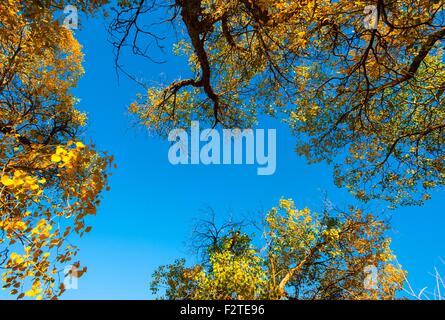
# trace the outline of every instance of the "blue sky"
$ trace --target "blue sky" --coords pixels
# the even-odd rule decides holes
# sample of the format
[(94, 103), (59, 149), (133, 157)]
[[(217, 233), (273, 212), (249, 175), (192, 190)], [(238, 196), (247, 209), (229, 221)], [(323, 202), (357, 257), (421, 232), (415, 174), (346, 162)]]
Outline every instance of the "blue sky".
[[(144, 128), (137, 126), (127, 112), (128, 106), (142, 89), (123, 75), (118, 82), (114, 67), (114, 57), (106, 29), (106, 22), (99, 17), (87, 19), (81, 16), (82, 29), (75, 32), (84, 48), (86, 73), (74, 93), (81, 99), (79, 108), (89, 113), (89, 120), (84, 139), (93, 141), (100, 150), (105, 150), (114, 155), (117, 166), (110, 181), (111, 191), (105, 193), (97, 216), (90, 219), (94, 230), (84, 238), (75, 242), (82, 248), (79, 256), (83, 265), (88, 265), (88, 272), (79, 280), (79, 289), (67, 291), (63, 299), (154, 299), (149, 290), (150, 276), (157, 266), (173, 262), (176, 257), (191, 257), (184, 242), (189, 238), (194, 219), (203, 217), (202, 208), (209, 204), (216, 209), (222, 220), (230, 209), (239, 216), (247, 215), (274, 206), (282, 196), (295, 199), (297, 206), (321, 209), (325, 191), (333, 203), (340, 207), (344, 207), (353, 200), (345, 190), (340, 190), (333, 185), (332, 168), (323, 164), (310, 166), (294, 153), (295, 138), (290, 135), (286, 127), (276, 122), (260, 123), (259, 128), (277, 128), (277, 172), (272, 176), (256, 176), (256, 166), (172, 166), (167, 159), (169, 143), (149, 134)], [(387, 212), (392, 218), (393, 249), (404, 267), (409, 271), (409, 277), (415, 288), (434, 285), (433, 278), (429, 275), (435, 265), (440, 266), (439, 256), (445, 257), (443, 229), (445, 223), (444, 204), (445, 194), (437, 192), (425, 206), (399, 209)], [(121, 62), (137, 76), (155, 82), (173, 80), (188, 72), (186, 63), (182, 59), (171, 55), (171, 48), (167, 47), (167, 64), (156, 64), (123, 54)]]

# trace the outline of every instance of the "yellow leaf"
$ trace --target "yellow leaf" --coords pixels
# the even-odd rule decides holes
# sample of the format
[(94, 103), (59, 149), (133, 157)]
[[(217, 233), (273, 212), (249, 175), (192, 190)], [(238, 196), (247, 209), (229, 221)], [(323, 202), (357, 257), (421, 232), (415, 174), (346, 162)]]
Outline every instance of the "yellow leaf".
[(61, 155), (61, 154), (65, 153), (65, 151), (62, 147), (58, 146), (56, 149), (56, 153), (57, 155)]
[(77, 142), (75, 143), (77, 148), (80, 149), (86, 148), (85, 147), (85, 145), (81, 142)]
[(14, 183), (12, 179), (11, 180), (9, 176), (5, 175), (3, 176), (2, 176), (1, 180), (2, 184), (6, 186), (10, 186), (14, 184)]
[(51, 161), (57, 163), (61, 161), (62, 160), (60, 156), (56, 154), (53, 154), (51, 157)]
[(15, 177), (13, 181), (13, 183), (17, 186), (23, 185), (24, 184), (24, 180), (20, 178)]

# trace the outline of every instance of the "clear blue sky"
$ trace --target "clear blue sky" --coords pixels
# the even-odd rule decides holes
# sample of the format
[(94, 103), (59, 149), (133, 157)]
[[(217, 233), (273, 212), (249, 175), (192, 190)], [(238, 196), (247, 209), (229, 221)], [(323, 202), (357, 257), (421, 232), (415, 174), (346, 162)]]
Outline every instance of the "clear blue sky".
[[(218, 211), (221, 219), (230, 208), (240, 216), (274, 206), (282, 196), (294, 198), (298, 206), (320, 209), (325, 190), (332, 202), (342, 208), (352, 201), (347, 192), (334, 187), (331, 167), (324, 165), (309, 165), (294, 153), (295, 138), (291, 136), (285, 126), (275, 122), (261, 123), (259, 127), (278, 128), (277, 155), (277, 170), (274, 176), (256, 176), (256, 166), (171, 166), (167, 158), (169, 143), (149, 135), (145, 129), (135, 125), (126, 110), (141, 88), (122, 75), (118, 83), (114, 67), (114, 58), (111, 45), (107, 40), (106, 23), (99, 17), (87, 19), (81, 15), (82, 30), (76, 31), (76, 35), (84, 48), (86, 73), (75, 92), (81, 100), (79, 108), (89, 113), (89, 120), (85, 140), (92, 139), (99, 149), (106, 150), (115, 157), (118, 169), (114, 171), (110, 182), (111, 191), (104, 193), (104, 199), (97, 216), (91, 219), (93, 231), (77, 242), (81, 248), (80, 257), (83, 264), (88, 266), (88, 273), (79, 280), (79, 290), (68, 291), (63, 297), (67, 299), (150, 299), (149, 284), (151, 274), (157, 266), (173, 262), (176, 257), (190, 257), (184, 242), (189, 238), (194, 219), (202, 217), (201, 209), (209, 204)], [(444, 194), (438, 192), (424, 207), (402, 208), (387, 213), (392, 216), (393, 248), (403, 266), (409, 271), (409, 276), (415, 287), (433, 286), (433, 279), (429, 274), (436, 265), (440, 265), (439, 256), (445, 257), (443, 228), (445, 224)], [(168, 63), (159, 65), (127, 55), (123, 56), (121, 61), (132, 72), (148, 81), (170, 81), (184, 75), (188, 68), (184, 61), (170, 54), (172, 48), (166, 47)]]

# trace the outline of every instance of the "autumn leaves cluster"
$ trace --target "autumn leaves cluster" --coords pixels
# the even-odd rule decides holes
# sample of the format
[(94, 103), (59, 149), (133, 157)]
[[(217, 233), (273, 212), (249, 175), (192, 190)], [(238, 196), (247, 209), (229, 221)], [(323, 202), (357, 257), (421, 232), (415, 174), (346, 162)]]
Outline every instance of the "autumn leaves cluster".
[[(125, 47), (153, 61), (147, 43), (160, 44), (162, 38), (141, 21), (147, 14), (162, 20), (150, 26), (170, 25), (179, 32), (173, 52), (188, 57), (190, 75), (167, 84), (151, 85), (130, 106), (130, 110), (144, 126), (162, 136), (174, 128), (187, 128), (195, 118), (214, 126), (248, 128), (256, 125), (260, 117), (267, 115), (287, 123), (296, 140), (296, 151), (311, 163), (325, 161), (334, 165), (334, 181), (362, 201), (380, 200), (391, 206), (418, 205), (429, 199), (432, 191), (445, 184), (444, 131), (445, 127), (443, 41), (445, 37), (444, 1), (348, 1), (309, 0), (305, 1), (263, 0), (181, 0), (162, 2), (155, 0), (119, 0), (109, 31), (118, 57)], [(60, 279), (66, 264), (80, 265), (75, 259), (77, 248), (68, 240), (91, 230), (84, 218), (95, 214), (102, 190), (106, 189), (112, 158), (80, 138), (88, 117), (77, 109), (77, 99), (70, 93), (83, 73), (81, 46), (57, 15), (68, 3), (64, 0), (45, 1), (7, 0), (0, 3), (0, 261), (4, 288), (17, 297), (56, 298), (66, 290)], [(283, 200), (265, 216), (265, 248), (259, 248), (244, 229), (232, 228), (208, 245), (204, 261), (190, 268), (182, 261), (160, 268), (154, 275), (153, 290), (169, 298), (328, 298), (394, 298), (406, 275), (394, 261), (384, 234), (385, 224), (356, 209), (332, 216), (315, 214), (308, 209), (298, 210), (292, 200)], [(375, 291), (363, 289), (363, 270), (368, 264), (379, 268), (381, 282)], [(76, 5), (80, 13), (92, 15), (109, 2), (105, 0), (77, 0)], [(379, 22), (376, 30), (364, 28), (363, 8), (369, 4), (376, 5)]]
[(80, 276), (84, 271), (75, 259), (77, 248), (68, 241), (73, 234), (82, 235), (92, 229), (85, 224), (85, 216), (95, 214), (101, 191), (106, 188), (108, 167), (113, 159), (96, 151), (93, 146), (81, 141), (79, 136), (86, 121), (86, 115), (76, 109), (77, 100), (70, 92), (83, 72), (81, 47), (70, 30), (63, 28), (61, 22), (54, 18), (57, 8), (64, 5), (64, 1), (53, 1), (52, 5), (42, 6), (36, 1), (7, 0), (0, 3), (0, 117), (0, 261), (2, 268), (2, 287), (7, 289), (9, 293), (18, 297), (55, 298), (64, 292), (63, 271), (67, 265), (78, 265)]
[[(318, 214), (306, 208), (301, 210), (297, 209), (292, 199), (281, 199), (276, 207), (272, 208), (267, 214), (264, 221), (255, 221), (260, 225), (261, 237), (255, 237), (251, 229), (235, 224), (227, 224), (222, 227), (209, 220), (200, 225), (196, 231), (199, 237), (194, 240), (194, 244), (200, 243), (203, 254), (198, 264), (187, 266), (185, 259), (177, 260), (174, 264), (162, 266), (154, 272), (151, 288), (153, 293), (165, 299), (305, 299), (394, 299), (398, 291), (402, 289), (407, 274), (396, 261), (389, 247), (390, 239), (385, 238), (386, 224), (378, 220), (372, 215), (353, 208), (346, 212), (342, 212)], [(374, 275), (365, 273), (369, 267), (376, 271)]]

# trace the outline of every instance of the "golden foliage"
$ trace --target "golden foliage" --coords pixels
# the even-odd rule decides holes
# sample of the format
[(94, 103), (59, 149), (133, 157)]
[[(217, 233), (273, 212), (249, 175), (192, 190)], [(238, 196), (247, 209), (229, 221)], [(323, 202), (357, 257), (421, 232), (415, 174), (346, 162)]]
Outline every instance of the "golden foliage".
[[(193, 75), (188, 79), (177, 80), (168, 85), (150, 88), (147, 95), (133, 104), (131, 109), (141, 120), (143, 124), (163, 135), (175, 127), (188, 128), (190, 118), (230, 127), (248, 127), (255, 125), (260, 114), (272, 115), (287, 122), (297, 137), (297, 152), (312, 162), (325, 161), (336, 163), (336, 183), (349, 189), (359, 198), (365, 201), (378, 198), (389, 201), (393, 205), (419, 204), (430, 198), (430, 190), (445, 184), (445, 160), (443, 151), (445, 123), (444, 102), (444, 60), (442, 47), (445, 36), (445, 1), (430, 0), (388, 1), (311, 0), (306, 1), (267, 0), (261, 1), (239, 0), (190, 0), (174, 2), (175, 16), (174, 22), (188, 36), (178, 42), (175, 51), (188, 57)], [(365, 18), (364, 10), (366, 5), (375, 5), (380, 18), (377, 29), (367, 29), (364, 24)], [(137, 4), (130, 1), (126, 5), (136, 12)]]
[[(218, 230), (206, 235), (205, 239), (213, 239), (204, 248), (207, 254), (201, 263), (187, 268), (184, 260), (177, 260), (174, 264), (160, 267), (154, 274), (151, 288), (154, 293), (168, 299), (354, 299), (395, 299), (397, 291), (401, 290), (407, 274), (397, 263), (389, 247), (390, 239), (385, 237), (386, 223), (377, 220), (372, 215), (353, 208), (348, 212), (318, 214), (306, 208), (299, 211), (291, 199), (282, 199), (277, 207), (272, 208), (266, 215), (262, 241), (264, 246), (260, 245), (238, 227), (225, 231), (213, 225), (206, 230)], [(375, 277), (368, 281), (368, 267), (376, 271)]]
[[(78, 132), (85, 123), (87, 117), (75, 108), (76, 99), (70, 92), (83, 72), (81, 47), (70, 30), (63, 27), (61, 22), (53, 19), (55, 7), (38, 6), (36, 1), (7, 0), (0, 3), (0, 171), (0, 262), (4, 271), (2, 275), (3, 287), (8, 288), (10, 293), (18, 297), (55, 298), (64, 292), (64, 286), (56, 280), (64, 277), (63, 269), (70, 263), (80, 266), (73, 259), (77, 253), (77, 248), (68, 241), (73, 234), (82, 235), (91, 229), (85, 223), (85, 218), (96, 213), (100, 193), (107, 185), (107, 169), (112, 159), (97, 152), (92, 145), (85, 145), (77, 139)], [(92, 1), (92, 6), (103, 1)], [(86, 270), (81, 269), (79, 276)]]

